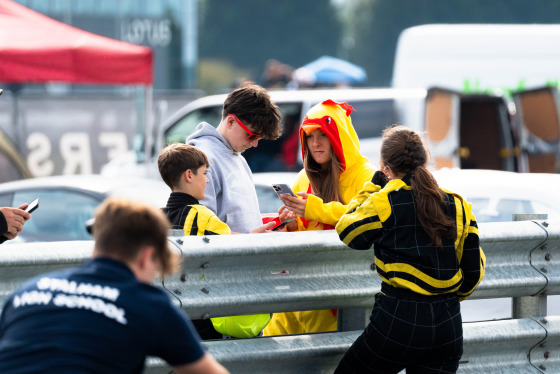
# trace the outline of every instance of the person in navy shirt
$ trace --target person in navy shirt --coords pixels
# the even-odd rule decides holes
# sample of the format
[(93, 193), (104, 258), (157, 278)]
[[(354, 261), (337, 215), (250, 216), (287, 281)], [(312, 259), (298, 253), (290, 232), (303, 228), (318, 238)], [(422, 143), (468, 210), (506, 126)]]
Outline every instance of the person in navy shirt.
[(178, 266), (178, 256), (169, 248), (167, 238), (169, 224), (163, 213), (153, 207), (120, 199), (107, 199), (96, 213), (93, 231), (95, 242), (92, 259), (80, 267), (39, 276), (27, 282), (6, 301), (0, 319), (0, 373), (141, 373), (147, 356), (160, 357), (170, 365), (176, 373), (229, 373), (211, 355), (203, 350), (199, 337), (185, 313), (172, 304), (167, 293), (151, 285), (156, 276), (171, 274)]

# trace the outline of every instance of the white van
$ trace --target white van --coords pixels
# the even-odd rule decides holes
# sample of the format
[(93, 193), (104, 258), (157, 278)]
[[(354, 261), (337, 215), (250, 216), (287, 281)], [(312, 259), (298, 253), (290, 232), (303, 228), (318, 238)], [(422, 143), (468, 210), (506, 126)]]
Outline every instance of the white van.
[[(243, 153), (253, 172), (298, 171), (302, 168), (301, 153), (298, 135), (299, 127), (307, 111), (314, 105), (328, 99), (340, 102), (347, 102), (356, 109), (351, 115), (353, 125), (360, 140), (362, 154), (367, 157), (376, 168), (379, 163), (379, 152), (382, 130), (392, 124), (403, 124), (420, 131), (423, 127), (423, 114), (426, 96), (426, 89), (400, 89), (373, 89), (287, 90), (269, 91), (271, 98), (280, 108), (283, 118), (284, 135), (276, 141), (260, 140), (258, 148), (251, 148)], [(167, 144), (184, 141), (195, 129), (200, 122), (204, 121), (216, 126), (220, 123), (223, 103), (227, 94), (203, 97), (188, 104), (174, 114), (159, 127), (154, 149), (155, 156)], [(116, 174), (132, 174), (160, 178), (153, 158), (148, 168), (143, 162), (144, 156), (138, 151), (113, 161), (103, 168), (102, 173), (107, 175)]]
[(498, 93), (509, 97), (509, 92), (547, 86), (558, 86), (560, 77), (560, 25), (550, 24), (428, 24), (405, 29), (398, 38), (392, 80), (392, 88), (425, 88), (437, 86), (459, 91), (463, 93)]
[[(428, 134), (437, 167), (481, 168), (528, 172), (560, 172), (560, 103), (557, 89), (560, 78), (560, 37), (560, 25), (542, 24), (428, 24), (405, 29), (401, 34), (397, 44), (392, 83), (393, 88), (423, 88), (428, 90), (428, 99), (426, 103), (425, 128)], [(505, 100), (507, 108), (501, 102), (501, 97)]]

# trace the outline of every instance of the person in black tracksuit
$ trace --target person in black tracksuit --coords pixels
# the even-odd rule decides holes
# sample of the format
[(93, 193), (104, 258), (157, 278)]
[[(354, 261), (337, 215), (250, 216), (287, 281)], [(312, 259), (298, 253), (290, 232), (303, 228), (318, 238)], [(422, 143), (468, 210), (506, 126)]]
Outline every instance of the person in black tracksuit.
[(484, 276), (485, 256), (479, 245), (478, 227), (469, 203), (459, 195), (440, 188), (426, 167), (427, 153), (419, 134), (403, 126), (394, 126), (384, 131), (381, 149), (381, 168), (350, 204), (347, 211), (336, 226), (340, 239), (352, 249), (369, 249), (373, 244), (377, 272), (382, 280), (381, 292), (376, 295), (370, 322), (361, 336), (356, 340), (340, 362), (335, 373), (397, 373), (406, 368), (406, 373), (456, 373), (463, 350), (462, 323), (459, 302), (469, 297)]

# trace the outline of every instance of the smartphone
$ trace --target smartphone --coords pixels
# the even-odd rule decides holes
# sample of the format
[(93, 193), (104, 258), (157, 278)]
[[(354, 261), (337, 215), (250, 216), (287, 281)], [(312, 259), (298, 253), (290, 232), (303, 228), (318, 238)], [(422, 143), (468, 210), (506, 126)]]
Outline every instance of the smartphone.
[(29, 203), (27, 207), (24, 211), (30, 213), (31, 213), (39, 207), (39, 198), (36, 198), (36, 199)]
[(283, 228), (288, 224), (294, 220), (292, 219), (288, 220), (287, 220), (277, 225), (271, 229), (271, 231), (275, 231)]
[(281, 195), (286, 194), (288, 194), (294, 197), (297, 197), (292, 190), (287, 184), (273, 184), (272, 186), (276, 193), (278, 197), (281, 197)]

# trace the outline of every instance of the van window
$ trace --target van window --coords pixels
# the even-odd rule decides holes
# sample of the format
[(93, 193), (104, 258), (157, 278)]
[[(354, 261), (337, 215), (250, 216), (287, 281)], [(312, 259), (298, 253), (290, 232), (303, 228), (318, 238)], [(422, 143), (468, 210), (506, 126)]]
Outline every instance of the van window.
[(359, 138), (360, 139), (381, 137), (383, 130), (392, 124), (399, 122), (397, 116), (395, 108), (395, 103), (393, 99), (377, 99), (375, 100), (365, 100), (361, 101), (353, 100), (350, 104), (356, 109), (351, 113), (352, 123)]
[(200, 108), (187, 114), (179, 120), (172, 126), (168, 129), (165, 135), (165, 144), (170, 144), (180, 142), (185, 142), (187, 136), (193, 133), (200, 122), (206, 122), (216, 127), (220, 123), (222, 111), (222, 105), (219, 106), (213, 106)]
[(253, 173), (254, 172), (296, 171), (300, 169), (298, 158), (300, 144), (299, 139), (299, 129), (302, 113), (302, 103), (278, 103), (282, 118), (281, 122), (283, 127), (283, 131), (282, 136), (275, 141), (261, 139), (257, 148), (250, 148), (243, 153)]

